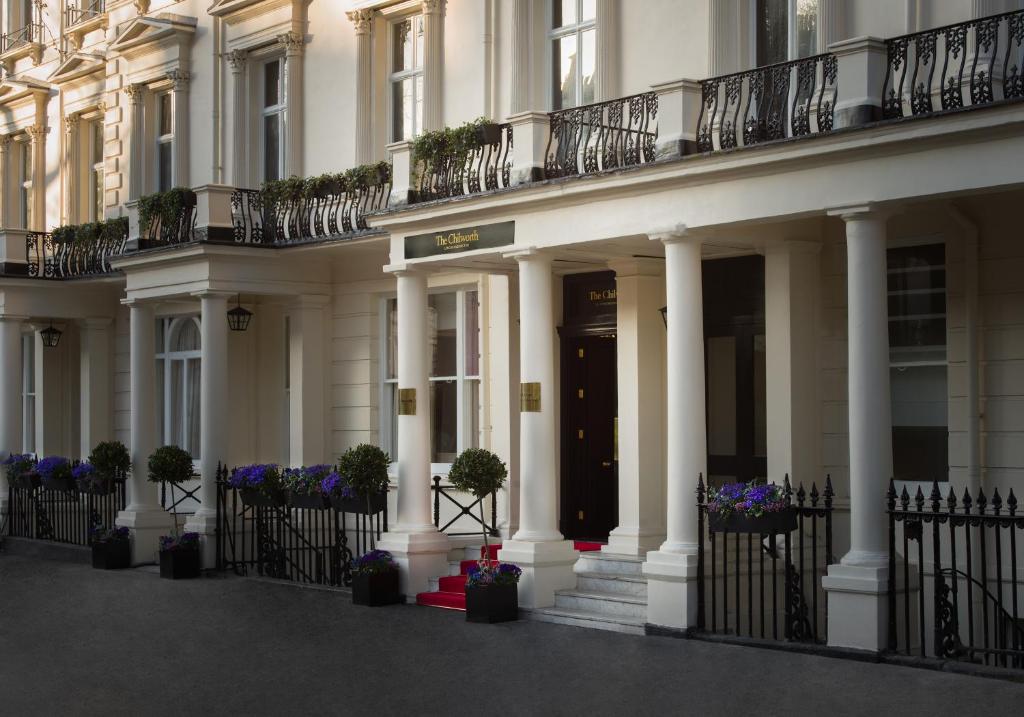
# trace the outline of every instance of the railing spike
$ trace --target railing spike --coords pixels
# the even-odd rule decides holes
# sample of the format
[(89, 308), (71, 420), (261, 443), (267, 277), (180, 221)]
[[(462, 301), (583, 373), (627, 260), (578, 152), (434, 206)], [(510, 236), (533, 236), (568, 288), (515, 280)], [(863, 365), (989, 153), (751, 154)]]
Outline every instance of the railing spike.
[(983, 489), (979, 487), (977, 501), (976, 500), (977, 510), (978, 514), (982, 514), (985, 512), (986, 500)]
[(965, 487), (963, 496), (962, 501), (963, 508), (965, 515), (970, 513), (973, 502), (969, 492), (969, 488)]
[(914, 500), (916, 507), (919, 512), (923, 511), (925, 501), (925, 497), (922, 489), (920, 485), (918, 485)]
[(905, 511), (908, 509), (910, 502), (910, 496), (906, 487), (904, 486), (901, 493), (900, 497), (901, 509)]
[(696, 492), (697, 496), (697, 500), (699, 504), (704, 502), (705, 490), (702, 472), (698, 473), (698, 482)]
[(811, 506), (816, 507), (818, 503), (819, 498), (819, 494), (816, 486), (816, 482), (812, 482), (812, 487), (810, 493)]
[(999, 494), (998, 486), (994, 490), (993, 496), (991, 500), (991, 505), (995, 514), (999, 514), (1001, 510), (1002, 504), (1002, 500)]
[(1006, 502), (1010, 516), (1015, 515), (1016, 511), (1017, 504), (1017, 500), (1014, 494), (1013, 488), (1011, 487), (1008, 497)]
[(947, 498), (947, 508), (950, 513), (954, 512), (957, 504), (957, 499), (954, 490), (951, 485), (949, 491)]

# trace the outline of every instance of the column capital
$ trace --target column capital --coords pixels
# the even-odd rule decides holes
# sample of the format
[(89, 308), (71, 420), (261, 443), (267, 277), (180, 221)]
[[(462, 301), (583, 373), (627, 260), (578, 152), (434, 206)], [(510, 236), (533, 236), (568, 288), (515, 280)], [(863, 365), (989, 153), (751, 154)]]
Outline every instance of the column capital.
[(35, 143), (43, 140), (49, 132), (50, 128), (41, 124), (35, 124), (26, 128), (26, 132), (29, 136), (32, 142)]
[(297, 32), (291, 31), (280, 34), (276, 37), (277, 41), (285, 50), (288, 55), (300, 54), (303, 50), (305, 39), (303, 35)]
[(166, 75), (167, 79), (172, 82), (174, 92), (187, 91), (189, 83), (191, 79), (191, 73), (186, 70), (179, 69), (170, 70)]
[(827, 216), (833, 216), (838, 217), (846, 221), (875, 219), (878, 220), (887, 220), (894, 212), (892, 208), (884, 206), (871, 202), (857, 204), (843, 205), (828, 209), (826, 211)]
[(518, 262), (533, 261), (546, 261), (550, 262), (552, 258), (549, 252), (533, 247), (526, 247), (502, 253), (502, 257), (508, 259), (513, 259)]
[(374, 12), (372, 9), (358, 9), (346, 13), (347, 18), (353, 23), (356, 35), (368, 35), (371, 31)]
[(432, 267), (422, 264), (412, 264), (405, 262), (399, 262), (386, 265), (383, 267), (383, 271), (397, 277), (406, 276), (426, 275), (433, 272)]
[(683, 241), (700, 242), (703, 238), (704, 234), (695, 231), (691, 229), (684, 223), (679, 223), (671, 226), (655, 229), (647, 232), (647, 235), (650, 240), (660, 242), (664, 244), (678, 243)]
[(207, 288), (195, 291), (190, 294), (193, 298), (206, 299), (222, 298), (227, 300), (235, 296), (238, 292), (223, 290), (219, 290)]
[(63, 119), (64, 128), (66, 133), (73, 133), (80, 123), (81, 117), (78, 113), (74, 113), (65, 116)]
[(130, 309), (148, 309), (155, 310), (156, 301), (152, 299), (146, 299), (135, 297), (128, 297), (120, 300), (121, 305), (129, 308)]
[(423, 14), (427, 15), (430, 14), (439, 14), (443, 15), (445, 12), (446, 0), (421, 0), (421, 6)]
[(136, 83), (128, 85), (124, 88), (124, 92), (132, 105), (136, 105), (141, 104), (146, 87), (143, 83)]
[(231, 67), (232, 73), (241, 73), (245, 68), (248, 57), (248, 51), (236, 49), (229, 52), (224, 55)]
[(143, 15), (149, 11), (150, 4), (151, 0), (133, 0), (133, 4), (137, 10), (138, 14)]
[(6, 151), (13, 140), (12, 135), (8, 134), (0, 135), (0, 151)]
[(659, 277), (663, 275), (665, 270), (665, 261), (659, 258), (649, 257), (621, 257), (612, 259), (607, 262), (610, 269), (615, 272), (617, 279), (622, 278), (638, 276)]

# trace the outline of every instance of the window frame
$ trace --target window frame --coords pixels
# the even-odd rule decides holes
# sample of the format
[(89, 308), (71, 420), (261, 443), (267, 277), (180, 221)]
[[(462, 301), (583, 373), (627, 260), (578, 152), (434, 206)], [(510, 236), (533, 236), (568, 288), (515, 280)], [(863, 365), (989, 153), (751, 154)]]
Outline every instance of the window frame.
[[(787, 6), (787, 48), (786, 59), (782, 62), (793, 61), (802, 58), (799, 53), (799, 45), (797, 29), (797, 14), (799, 0), (786, 0)], [(758, 62), (758, 48), (759, 28), (757, 8), (758, 0), (749, 0), (749, 14), (751, 31), (750, 36), (750, 64), (753, 69), (762, 66)], [(821, 19), (821, 0), (816, 0), (816, 21), (813, 51), (804, 57), (811, 57), (824, 51), (818, 47), (818, 29)]]
[[(202, 343), (201, 318), (197, 313), (171, 316), (157, 317), (156, 335), (161, 337), (161, 324), (163, 342), (161, 348), (155, 351), (155, 361), (163, 363), (163, 383), (155, 388), (162, 396), (162, 416), (160, 416), (160, 430), (157, 437), (160, 445), (172, 445), (173, 432), (171, 411), (172, 403), (172, 364), (177, 361), (182, 363), (182, 391), (181, 434), (186, 445), (178, 446), (190, 453), (196, 465), (201, 461), (200, 445), (192, 446), (188, 428), (191, 416), (188, 397), (190, 362), (197, 361), (201, 377), (202, 367)], [(189, 321), (193, 322), (200, 337), (200, 349), (177, 351), (171, 350), (172, 340), (176, 335), (180, 326)], [(199, 414), (200, 436), (202, 416), (200, 407)]]
[[(178, 179), (175, 175), (174, 159), (176, 130), (175, 121), (175, 100), (174, 93), (170, 87), (164, 87), (153, 90), (154, 121), (153, 126), (154, 166), (153, 187), (156, 192), (165, 191), (174, 187)], [(169, 145), (169, 186), (161, 187), (161, 178), (164, 170), (161, 154), (161, 150), (164, 145)], [(161, 133), (164, 116), (164, 96), (169, 98), (167, 109), (170, 116), (170, 133)]]
[(583, 33), (592, 29), (595, 33), (595, 62), (594, 73), (595, 97), (592, 102), (596, 101), (597, 65), (597, 54), (599, 50), (597, 42), (597, 13), (596, 2), (594, 17), (582, 21), (582, 8), (584, 0), (575, 0), (577, 23), (554, 28), (554, 16), (556, 5), (561, 0), (548, 0), (545, 18), (548, 77), (550, 88), (548, 96), (552, 112), (591, 104), (582, 101), (583, 79), (583, 63), (577, 61), (575, 82), (576, 92), (575, 102), (568, 107), (561, 103), (561, 87), (557, 73), (559, 56), (555, 49), (555, 43), (562, 38), (575, 35), (578, 55), (583, 49)]
[[(257, 103), (256, 110), (259, 118), (257, 130), (258, 140), (258, 164), (256, 172), (258, 182), (269, 181), (266, 172), (266, 137), (265, 126), (266, 118), (277, 115), (278, 121), (278, 180), (286, 176), (286, 151), (288, 91), (287, 78), (287, 58), (285, 54), (280, 53), (269, 56), (254, 58), (258, 85), (255, 95)], [(279, 64), (278, 89), (278, 103), (271, 106), (266, 105), (266, 91), (265, 74), (267, 66), (273, 63)]]
[[(415, 30), (415, 21), (424, 22), (423, 13), (416, 12), (388, 19), (387, 26), (386, 59), (386, 100), (388, 108), (387, 119), (387, 134), (390, 142), (411, 140), (423, 132), (421, 116), (417, 125), (417, 99), (421, 107), (426, 97), (419, 97), (417, 82), (425, 83), (424, 72), (426, 61), (426, 46), (422, 48), (423, 62), (417, 66), (418, 47), (417, 34)], [(395, 32), (398, 26), (406, 22), (413, 22), (412, 47), (413, 68), (398, 71), (394, 70), (395, 48)], [(405, 133), (404, 122), (402, 136), (397, 136), (395, 129), (396, 118), (402, 109), (396, 106), (394, 87), (406, 80), (411, 80), (413, 89), (411, 118), (413, 126), (411, 132)]]
[[(102, 115), (86, 120), (86, 135), (83, 139), (87, 139), (87, 161), (86, 165), (87, 207), (86, 216), (90, 222), (102, 221), (104, 217), (105, 198), (104, 124)], [(99, 131), (99, 156), (97, 157), (96, 137), (93, 133)]]

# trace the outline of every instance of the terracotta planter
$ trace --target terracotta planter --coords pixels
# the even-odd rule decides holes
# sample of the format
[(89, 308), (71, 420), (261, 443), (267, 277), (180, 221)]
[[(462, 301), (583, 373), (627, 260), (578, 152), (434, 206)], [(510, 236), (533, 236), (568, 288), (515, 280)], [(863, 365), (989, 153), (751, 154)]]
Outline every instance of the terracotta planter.
[(774, 534), (787, 533), (797, 529), (797, 514), (795, 508), (790, 507), (778, 512), (767, 513), (759, 517), (752, 517), (733, 513), (724, 518), (716, 513), (709, 513), (709, 527), (712, 532), (723, 532), (761, 534)]
[(387, 504), (387, 492), (375, 494), (370, 496), (369, 501), (363, 497), (349, 498), (344, 498), (337, 496), (331, 496), (331, 505), (336, 511), (341, 512), (374, 515), (384, 510)]
[(352, 584), (353, 604), (376, 607), (402, 603), (402, 597), (399, 593), (399, 574), (397, 570), (371, 575), (354, 574)]
[(468, 622), (485, 623), (494, 623), (518, 620), (518, 585), (491, 585), (485, 586), (466, 586), (466, 618)]

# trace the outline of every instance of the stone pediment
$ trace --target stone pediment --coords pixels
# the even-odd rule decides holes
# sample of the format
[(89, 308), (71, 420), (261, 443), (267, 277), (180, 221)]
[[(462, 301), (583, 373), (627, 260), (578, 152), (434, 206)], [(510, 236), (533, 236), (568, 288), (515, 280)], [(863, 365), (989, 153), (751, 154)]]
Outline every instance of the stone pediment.
[(54, 70), (48, 78), (51, 83), (58, 85), (104, 70), (105, 60), (103, 55), (81, 52), (77, 52), (72, 54)]
[(217, 0), (213, 6), (208, 10), (209, 14), (224, 18), (230, 25), (292, 4), (292, 0)]
[(192, 17), (163, 13), (156, 17), (140, 16), (130, 22), (110, 46), (110, 52), (122, 55), (130, 59), (153, 51), (186, 45), (190, 43), (196, 29), (197, 19)]
[(52, 87), (50, 83), (32, 79), (14, 79), (8, 78), (0, 82), (0, 105), (7, 106), (27, 98), (48, 96)]

